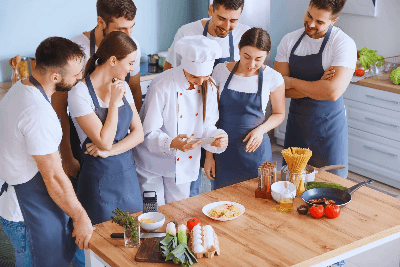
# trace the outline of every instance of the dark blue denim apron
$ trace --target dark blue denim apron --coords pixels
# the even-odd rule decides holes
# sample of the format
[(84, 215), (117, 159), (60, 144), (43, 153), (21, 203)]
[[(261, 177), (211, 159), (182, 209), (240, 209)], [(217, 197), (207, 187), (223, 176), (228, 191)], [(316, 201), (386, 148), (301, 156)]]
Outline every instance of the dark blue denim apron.
[[(83, 154), (83, 163), (78, 181), (78, 197), (92, 222), (93, 225), (108, 221), (113, 214), (112, 213), (117, 207), (121, 209), (125, 212), (134, 213), (142, 210), (143, 204), (134, 160), (132, 154), (132, 148), (124, 153), (106, 158), (94, 157), (88, 154)], [(118, 108), (118, 123), (116, 135), (113, 144), (117, 143), (127, 136), (133, 115), (132, 110), (124, 95), (123, 100), (124, 104)], [(95, 107), (95, 112), (104, 125), (107, 116), (108, 108), (101, 108), (99, 104), (89, 76), (86, 76), (85, 80)], [(93, 142), (87, 137), (82, 146), (84, 152), (87, 144)]]
[(257, 93), (248, 93), (235, 91), (228, 88), (230, 82), (238, 66), (238, 62), (231, 72), (225, 84), (220, 98), (219, 107), (219, 128), (223, 129), (228, 135), (229, 139), (228, 147), (222, 154), (214, 154), (216, 175), (215, 180), (215, 187), (216, 189), (254, 178), (258, 176), (258, 168), (266, 160), (272, 162), (272, 156), (270, 140), (266, 132), (262, 142), (258, 149), (251, 153), (245, 152), (246, 148), (247, 142), (243, 142), (247, 134), (266, 121), (262, 106), (263, 67), (260, 67), (258, 77), (258, 89)]
[[(334, 101), (324, 100), (315, 100), (308, 97), (297, 99), (292, 99), (290, 104), (284, 144), (284, 148), (293, 147), (310, 148), (313, 154), (309, 162), (310, 165), (319, 168), (328, 165), (344, 164), (347, 168), (340, 170), (333, 170), (329, 172), (347, 178), (348, 170), (348, 126), (345, 112), (343, 95), (338, 100)], [(315, 81), (320, 80), (324, 73), (324, 69), (322, 63), (322, 54), (332, 31), (331, 25), (323, 40), (319, 53), (305, 56), (296, 56), (294, 53), (306, 33), (304, 32), (291, 50), (289, 61), (291, 77), (309, 81)]]
[[(36, 172), (38, 173), (28, 182), (14, 186), (17, 197), (25, 223), (31, 252), (33, 266), (43, 267), (68, 266), (74, 256), (76, 249), (75, 238), (72, 237), (73, 226), (69, 216), (53, 201), (48, 192), (40, 172)], [(50, 102), (42, 87), (34, 77), (30, 76), (29, 81), (40, 90), (46, 100)]]
[[(230, 56), (225, 58), (221, 58), (215, 59), (214, 66), (214, 68), (217, 64), (227, 62), (234, 62), (234, 52), (233, 35), (231, 31), (229, 34), (229, 46)], [(206, 154), (204, 148), (201, 148), (201, 152), (200, 167), (203, 168)], [(209, 22), (211, 20), (208, 20), (205, 25), (203, 33), (203, 36), (207, 37)]]

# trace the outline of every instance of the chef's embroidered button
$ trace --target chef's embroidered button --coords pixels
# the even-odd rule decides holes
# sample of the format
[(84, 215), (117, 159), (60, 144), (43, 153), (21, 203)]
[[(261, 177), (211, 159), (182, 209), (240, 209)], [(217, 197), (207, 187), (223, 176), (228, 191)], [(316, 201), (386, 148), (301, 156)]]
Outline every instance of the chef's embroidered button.
[(190, 135), (193, 136), (194, 136), (194, 134)]
[(182, 93), (179, 94), (182, 95)]
[(192, 159), (192, 156), (189, 156), (189, 159)]
[(198, 116), (198, 113), (196, 113), (196, 116)]
[(182, 118), (182, 115), (179, 117)]
[(177, 158), (177, 161), (179, 161), (179, 158)]
[(198, 93), (200, 93), (200, 90), (198, 90)]

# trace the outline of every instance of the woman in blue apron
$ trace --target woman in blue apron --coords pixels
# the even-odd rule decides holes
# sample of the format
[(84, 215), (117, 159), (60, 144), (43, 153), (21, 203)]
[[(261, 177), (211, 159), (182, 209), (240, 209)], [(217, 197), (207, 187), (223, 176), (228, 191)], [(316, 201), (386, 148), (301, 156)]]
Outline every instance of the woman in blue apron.
[[(244, 33), (239, 44), (240, 61), (235, 63), (221, 63), (214, 69), (213, 76), (220, 88), (219, 116), (219, 127), (227, 132), (229, 139), (228, 149), (224, 152), (215, 156), (215, 188), (220, 188), (257, 177), (258, 173), (258, 167), (265, 161), (272, 161), (271, 145), (267, 132), (276, 127), (283, 121), (285, 108), (284, 83), (282, 76), (277, 72), (268, 67), (263, 65), (264, 61), (270, 50), (270, 39), (267, 32), (259, 28), (253, 28)], [(266, 120), (264, 113), (269, 99), (270, 94), (273, 110), (273, 114)], [(206, 163), (212, 155), (208, 151)]]
[[(133, 66), (136, 55), (136, 45), (132, 39), (124, 33), (115, 31), (110, 33), (103, 39), (97, 51), (88, 61), (85, 72), (85, 81), (86, 85), (82, 82), (76, 85), (69, 94), (69, 102), (70, 112), (77, 122), (81, 131), (81, 137), (83, 156), (83, 162), (78, 181), (78, 198), (87, 212), (93, 224), (101, 223), (109, 220), (113, 210), (118, 207), (125, 212), (134, 213), (142, 210), (143, 206), (139, 184), (137, 177), (135, 164), (132, 154), (132, 148), (143, 141), (143, 131), (128, 84), (123, 80), (127, 73), (133, 70)], [(81, 98), (93, 104), (82, 106)], [(132, 104), (128, 103), (128, 96)]]
[[(347, 167), (345, 169), (329, 171), (342, 177), (347, 178), (348, 170), (348, 126), (345, 112), (343, 96), (335, 101), (323, 100), (315, 100), (308, 97), (291, 100), (289, 111), (285, 137), (284, 148), (295, 147), (309, 148), (314, 154), (308, 163), (313, 166), (320, 167), (331, 165), (343, 164)], [(325, 36), (318, 53), (305, 56), (301, 56), (293, 55), (305, 35), (305, 31), (299, 38), (292, 49), (289, 59), (290, 71), (290, 76), (296, 78), (308, 81), (313, 81), (320, 80), (324, 73), (324, 69), (322, 63), (322, 54), (328, 41), (332, 31), (332, 26), (330, 26)]]

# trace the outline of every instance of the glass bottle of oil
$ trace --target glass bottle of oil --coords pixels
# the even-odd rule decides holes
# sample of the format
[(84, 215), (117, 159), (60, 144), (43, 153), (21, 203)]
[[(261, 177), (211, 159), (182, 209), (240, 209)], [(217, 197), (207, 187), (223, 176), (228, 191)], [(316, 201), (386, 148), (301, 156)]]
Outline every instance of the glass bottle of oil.
[(290, 193), (289, 186), (289, 182), (287, 181), (285, 181), (285, 189), (281, 196), (280, 205), (279, 210), (283, 212), (291, 212), (294, 208), (294, 195)]

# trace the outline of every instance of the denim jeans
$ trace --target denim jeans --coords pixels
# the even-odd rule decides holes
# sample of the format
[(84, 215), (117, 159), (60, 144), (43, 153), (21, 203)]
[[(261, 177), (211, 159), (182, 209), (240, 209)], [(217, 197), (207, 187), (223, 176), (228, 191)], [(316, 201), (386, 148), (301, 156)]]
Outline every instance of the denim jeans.
[(2, 225), (4, 231), (10, 239), (15, 251), (16, 262), (15, 267), (27, 267), (32, 266), (30, 247), (25, 225), (23, 222), (17, 222), (9, 221), (1, 217), (0, 217)]
[(199, 194), (199, 190), (201, 182), (202, 173), (201, 171), (201, 167), (199, 170), (199, 174), (197, 180), (191, 182), (190, 189), (190, 197), (191, 197), (195, 196)]

